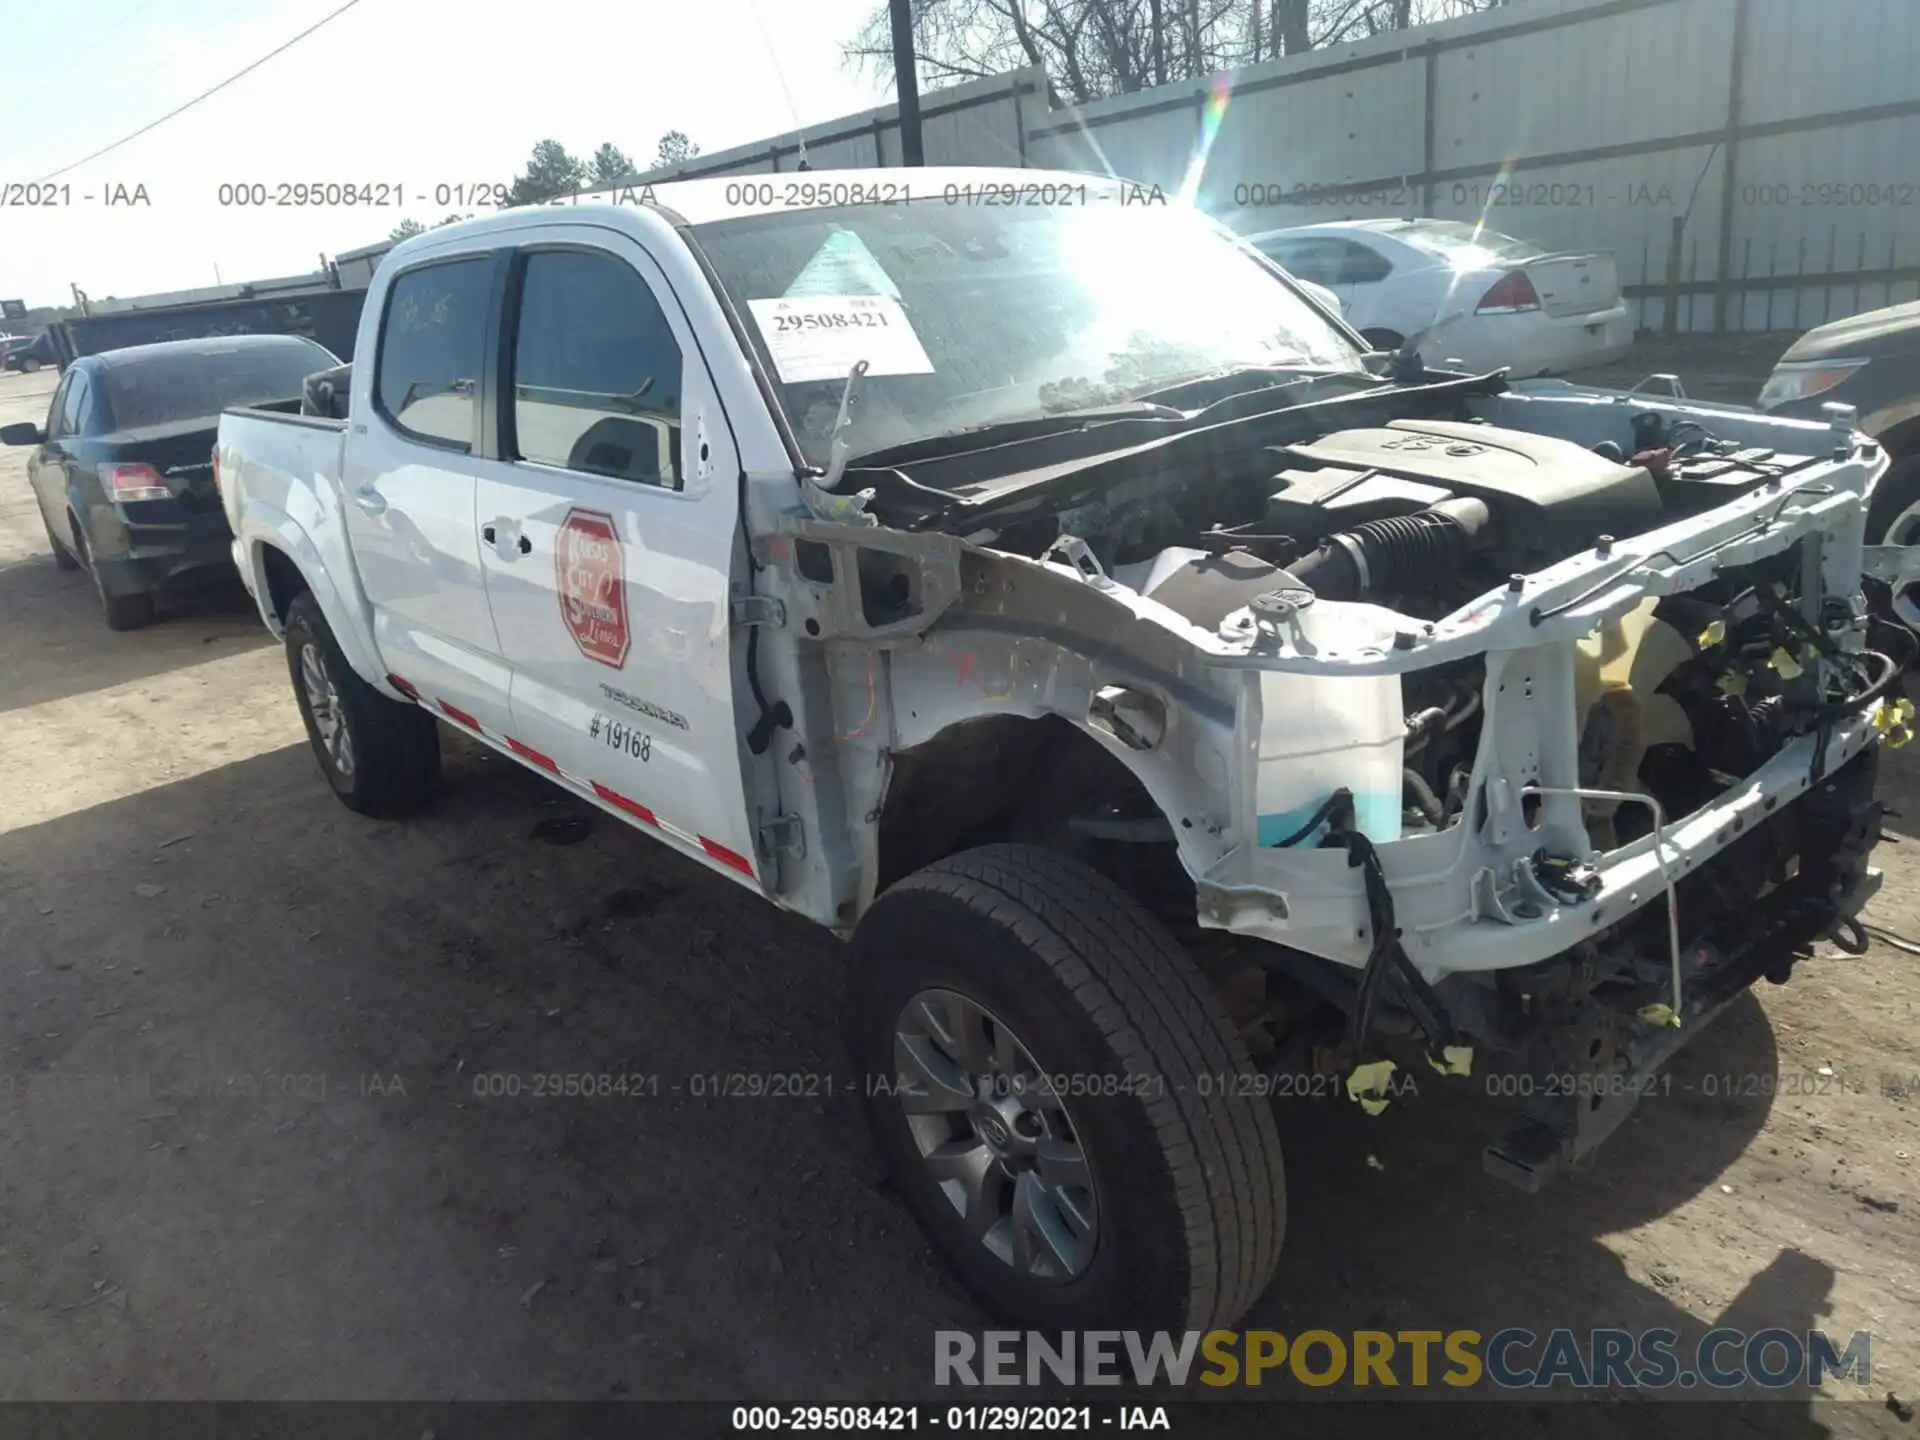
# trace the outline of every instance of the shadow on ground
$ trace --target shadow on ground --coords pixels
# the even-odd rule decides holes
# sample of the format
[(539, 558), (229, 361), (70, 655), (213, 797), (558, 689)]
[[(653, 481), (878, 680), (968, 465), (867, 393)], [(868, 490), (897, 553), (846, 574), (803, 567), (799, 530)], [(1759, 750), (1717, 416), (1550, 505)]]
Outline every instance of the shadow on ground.
[[(332, 801), (304, 748), (289, 748), (0, 837), (0, 1071), (11, 1087), (0, 1154), (0, 1398), (957, 1398), (931, 1386), (935, 1330), (988, 1328), (884, 1188), (860, 1125), (841, 1048), (838, 942), (596, 813), (584, 842), (556, 847), (529, 838), (540, 819), (582, 811), (543, 782), (473, 746), (452, 743), (448, 792), (432, 814), (405, 827), (360, 820)], [(1628, 1273), (1600, 1238), (1667, 1212), (1710, 1185), (1765, 1121), (1765, 1101), (1710, 1100), (1684, 1088), (1688, 1075), (1777, 1068), (1772, 1034), (1758, 1005), (1746, 1004), (1683, 1056), (1672, 1095), (1652, 1100), (1602, 1154), (1603, 1169), (1531, 1199), (1480, 1177), (1478, 1153), (1501, 1117), (1476, 1097), (1407, 1099), (1371, 1123), (1344, 1104), (1295, 1102), (1280, 1112), (1291, 1175), (1292, 1232), (1279, 1280), (1245, 1324), (1284, 1330), (1671, 1327), (1690, 1341), (1706, 1328), (1661, 1293), (1659, 1277)], [(1816, 1324), (1833, 1276), (1819, 1263), (1788, 1253), (1721, 1319), (1804, 1330)], [(794, 1097), (722, 1099), (717, 1076), (799, 1076)], [(1760, 1434), (1816, 1435), (1803, 1400), (1763, 1407)], [(579, 1098), (567, 1076), (627, 1092)]]
[(85, 573), (58, 570), (50, 551), (43, 550), (0, 567), (0, 613), (10, 620), (0, 631), (0, 713), (150, 678), (159, 674), (275, 643), (237, 576), (215, 577), (191, 590), (164, 596), (156, 624), (136, 631), (114, 632), (107, 630), (95, 590)]

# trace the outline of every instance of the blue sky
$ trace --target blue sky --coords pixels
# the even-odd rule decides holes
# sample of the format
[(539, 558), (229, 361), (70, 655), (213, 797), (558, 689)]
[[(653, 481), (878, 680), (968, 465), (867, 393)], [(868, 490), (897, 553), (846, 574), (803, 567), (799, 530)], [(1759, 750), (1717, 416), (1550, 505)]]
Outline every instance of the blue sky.
[[(320, 257), (381, 239), (405, 215), (432, 222), (445, 211), (431, 202), (386, 210), (221, 208), (221, 183), (395, 181), (430, 198), (435, 185), (511, 179), (538, 139), (554, 137), (580, 155), (609, 140), (645, 165), (663, 131), (681, 128), (710, 153), (791, 129), (888, 102), (891, 83), (850, 69), (839, 55), (877, 0), (362, 0), (356, 7), (217, 95), (115, 152), (59, 178), (72, 187), (69, 207), (0, 210), (0, 295), (42, 305), (68, 301), (70, 281), (97, 298), (202, 286), (309, 271)], [(8, 0), (0, 12), (0, 183), (34, 181), (136, 129), (289, 39), (340, 3), (321, 0)], [(145, 185), (150, 206), (108, 208), (101, 199), (111, 187)]]

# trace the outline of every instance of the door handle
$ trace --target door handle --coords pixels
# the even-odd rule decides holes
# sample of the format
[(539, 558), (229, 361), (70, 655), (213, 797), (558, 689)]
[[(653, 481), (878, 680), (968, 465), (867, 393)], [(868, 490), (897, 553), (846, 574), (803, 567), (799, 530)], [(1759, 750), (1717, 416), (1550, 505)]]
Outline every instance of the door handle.
[[(483, 539), (488, 546), (492, 547), (502, 560), (507, 560), (512, 558), (506, 545), (501, 542), (499, 526), (501, 522), (494, 522), (483, 525), (481, 533)], [(510, 536), (519, 553), (523, 555), (530, 554), (533, 548), (531, 540), (523, 533)]]
[(357, 506), (370, 514), (377, 515), (384, 513), (387, 508), (387, 502), (377, 488), (371, 485), (363, 485), (350, 492), (350, 497)]

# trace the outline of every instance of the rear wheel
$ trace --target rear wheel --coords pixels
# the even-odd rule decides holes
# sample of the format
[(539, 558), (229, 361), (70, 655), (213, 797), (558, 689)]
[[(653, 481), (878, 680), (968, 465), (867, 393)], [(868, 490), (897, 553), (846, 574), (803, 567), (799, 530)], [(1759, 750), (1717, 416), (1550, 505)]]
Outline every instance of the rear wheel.
[(417, 706), (390, 699), (362, 680), (346, 661), (312, 593), (302, 593), (289, 605), (284, 628), (289, 671), (302, 718), (323, 773), (342, 802), (359, 813), (379, 817), (397, 817), (421, 808), (437, 790), (440, 768), (439, 732), (433, 717)]
[(994, 1313), (1023, 1326), (1049, 1330), (1110, 1326), (1193, 1331), (1232, 1324), (1271, 1280), (1285, 1227), (1284, 1173), (1271, 1111), (1254, 1086), (1235, 1083), (1251, 1066), (1211, 987), (1174, 939), (1123, 890), (1074, 860), (1030, 846), (998, 843), (943, 860), (900, 881), (870, 908), (852, 938), (850, 1041), (876, 1140), (902, 1197), (964, 1283)]
[(152, 593), (117, 594), (107, 589), (88, 547), (84, 530), (76, 522), (74, 531), (78, 553), (76, 558), (87, 570), (93, 582), (107, 627), (113, 631), (129, 631), (150, 625), (156, 616)]

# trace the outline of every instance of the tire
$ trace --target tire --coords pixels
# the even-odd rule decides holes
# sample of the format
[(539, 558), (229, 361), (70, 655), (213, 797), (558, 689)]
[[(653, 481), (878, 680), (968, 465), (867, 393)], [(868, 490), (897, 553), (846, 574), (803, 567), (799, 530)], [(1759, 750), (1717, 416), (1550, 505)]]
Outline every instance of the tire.
[(1895, 463), (1877, 485), (1868, 509), (1866, 543), (1870, 545), (1920, 543), (1920, 456), (1910, 456)]
[(24, 374), (35, 374), (41, 367), (41, 362), (34, 358), (28, 358), (22, 361), (19, 368)]
[[(84, 531), (76, 525), (75, 532), (78, 553), (75, 559), (85, 567), (94, 585), (107, 628), (112, 631), (121, 632), (143, 628), (151, 624), (155, 617), (154, 597), (150, 592), (131, 594), (115, 594), (106, 589), (91, 556)], [(55, 539), (49, 530), (49, 540)]]
[[(1078, 862), (1030, 845), (995, 844), (963, 852), (906, 877), (879, 898), (858, 925), (851, 943), (849, 1038), (874, 1136), (898, 1192), (964, 1284), (993, 1314), (1028, 1329), (1069, 1330), (1106, 1327), (1202, 1331), (1233, 1324), (1268, 1285), (1278, 1261), (1285, 1225), (1285, 1180), (1278, 1138), (1268, 1104), (1232, 1082), (1252, 1069), (1217, 997), (1193, 961), (1125, 891)], [(988, 1155), (978, 1216), (1005, 1215), (983, 1240), (965, 1179), (947, 1179), (966, 1201), (951, 1196), (929, 1167), (929, 1149), (948, 1176), (970, 1156)], [(985, 1051), (1018, 1062), (962, 1072), (964, 1043), (941, 1048), (936, 1033), (961, 1034), (966, 1004), (977, 1009)], [(966, 1076), (1014, 1072), (1070, 1078), (1055, 1099), (1043, 1087), (985, 1087)], [(1021, 1195), (1062, 1244), (1025, 1246), (1017, 1216)], [(949, 1103), (910, 1119), (904, 1077)], [(1003, 1096), (996, 1107), (980, 1098), (990, 1088)], [(1025, 1135), (1034, 1156), (1012, 1153)], [(1036, 1157), (1050, 1145), (1058, 1165)]]
[(64, 571), (74, 571), (80, 569), (79, 562), (60, 539), (51, 524), (47, 522), (43, 513), (43, 526), (57, 568)]
[[(417, 706), (388, 698), (361, 679), (346, 660), (311, 592), (298, 595), (289, 606), (284, 627), (289, 672), (301, 716), (320, 767), (337, 796), (349, 808), (369, 817), (398, 818), (422, 808), (437, 791), (440, 772), (439, 732), (432, 715)], [(312, 667), (317, 669), (317, 686), (309, 689)]]

